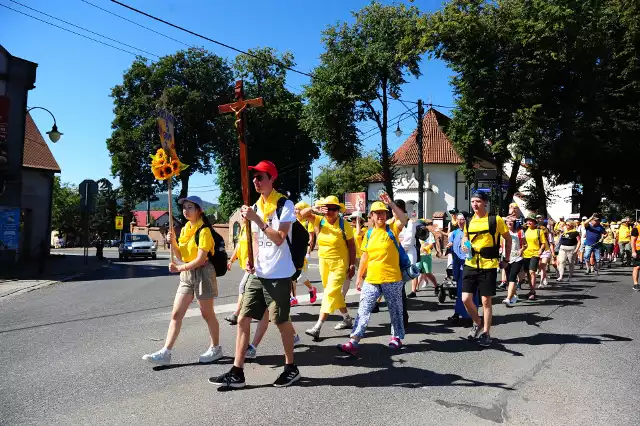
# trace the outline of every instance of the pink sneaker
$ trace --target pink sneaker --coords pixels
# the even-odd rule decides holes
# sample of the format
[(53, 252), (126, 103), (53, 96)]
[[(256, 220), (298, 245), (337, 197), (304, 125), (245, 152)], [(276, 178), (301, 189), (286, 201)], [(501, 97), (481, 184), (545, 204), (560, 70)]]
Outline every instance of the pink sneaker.
[(310, 304), (314, 304), (317, 300), (317, 289), (314, 285), (309, 291), (310, 297), (310, 301), (309, 299)]
[(357, 346), (356, 346), (350, 341), (345, 344), (338, 344), (336, 348), (342, 352), (343, 352), (353, 356), (356, 356), (357, 352)]
[(399, 349), (402, 347), (402, 343), (400, 339), (396, 337), (392, 337), (389, 343), (389, 348), (394, 349)]
[(292, 297), (290, 300), (290, 306), (293, 307), (298, 305), (299, 303), (297, 299), (298, 298)]

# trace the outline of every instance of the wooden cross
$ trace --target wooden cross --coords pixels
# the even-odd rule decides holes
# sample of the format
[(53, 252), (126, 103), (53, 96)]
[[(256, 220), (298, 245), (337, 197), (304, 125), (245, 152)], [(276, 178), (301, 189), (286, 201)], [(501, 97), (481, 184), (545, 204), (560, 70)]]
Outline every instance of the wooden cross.
[[(248, 165), (247, 144), (245, 138), (244, 122), (243, 117), (246, 108), (264, 107), (263, 97), (245, 100), (244, 98), (243, 83), (242, 79), (235, 82), (235, 92), (236, 102), (219, 106), (217, 111), (221, 114), (230, 113), (235, 113), (235, 125), (237, 132), (240, 151), (240, 160), (241, 182), (243, 201), (244, 205), (250, 205), (250, 195)], [(253, 251), (251, 225), (249, 220), (245, 219), (245, 225), (248, 242), (248, 268), (253, 269)]]

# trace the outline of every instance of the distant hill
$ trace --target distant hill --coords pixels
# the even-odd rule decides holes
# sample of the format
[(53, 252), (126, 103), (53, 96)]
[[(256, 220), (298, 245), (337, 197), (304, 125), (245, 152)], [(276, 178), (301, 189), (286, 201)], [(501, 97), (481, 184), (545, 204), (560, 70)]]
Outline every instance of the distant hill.
[[(161, 210), (168, 211), (168, 206), (167, 193), (160, 193), (156, 195), (160, 200), (151, 202), (151, 210)], [(136, 205), (135, 210), (146, 211), (147, 207), (146, 201), (140, 203)], [(218, 207), (218, 205), (203, 200), (203, 205), (205, 211), (210, 207)], [(173, 207), (175, 216), (180, 208), (175, 201)]]

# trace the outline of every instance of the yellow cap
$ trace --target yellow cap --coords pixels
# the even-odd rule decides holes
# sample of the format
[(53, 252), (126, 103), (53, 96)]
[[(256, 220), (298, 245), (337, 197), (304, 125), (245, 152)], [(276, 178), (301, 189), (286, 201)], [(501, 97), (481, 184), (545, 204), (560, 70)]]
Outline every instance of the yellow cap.
[(295, 206), (297, 209), (302, 210), (310, 207), (306, 202), (302, 201), (299, 201)]
[(611, 225), (615, 225), (618, 223), (614, 221), (615, 222), (611, 222)]
[(379, 211), (388, 211), (388, 209), (386, 205), (382, 202), (381, 201), (377, 201), (373, 203), (370, 209), (370, 212)]

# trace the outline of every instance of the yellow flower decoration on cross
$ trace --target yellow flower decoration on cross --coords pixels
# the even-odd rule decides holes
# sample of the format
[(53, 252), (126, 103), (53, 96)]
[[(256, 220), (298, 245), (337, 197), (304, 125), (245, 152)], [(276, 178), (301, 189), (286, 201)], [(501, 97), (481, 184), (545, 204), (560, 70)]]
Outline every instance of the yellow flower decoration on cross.
[(180, 172), (186, 169), (188, 165), (181, 163), (177, 156), (170, 158), (164, 150), (163, 148), (159, 148), (155, 155), (150, 155), (152, 161), (151, 166), (154, 177), (159, 180), (165, 180), (174, 176), (178, 176)]

